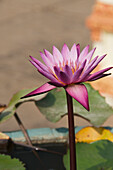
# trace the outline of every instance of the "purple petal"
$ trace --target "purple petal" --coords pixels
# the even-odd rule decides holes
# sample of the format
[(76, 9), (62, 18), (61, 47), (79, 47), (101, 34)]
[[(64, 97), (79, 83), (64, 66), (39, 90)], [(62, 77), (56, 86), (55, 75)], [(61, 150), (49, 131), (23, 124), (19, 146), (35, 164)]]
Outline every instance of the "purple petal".
[(113, 67), (110, 67), (99, 71), (95, 73), (90, 76), (89, 75), (89, 79), (88, 77), (86, 81), (91, 81), (92, 79), (96, 79), (97, 76), (97, 79), (99, 75), (100, 76), (107, 71), (113, 68)]
[(72, 79), (72, 83), (74, 83), (79, 82), (79, 78), (83, 71), (86, 63), (86, 60), (85, 60), (80, 67), (74, 74)]
[(57, 87), (64, 87), (65, 85), (64, 84), (59, 82), (60, 81), (52, 81), (48, 83)]
[(87, 81), (94, 81), (107, 76), (111, 75), (111, 73), (107, 73), (109, 74), (102, 74), (93, 78), (92, 78), (89, 80)]
[(80, 62), (83, 62), (84, 59), (86, 59), (86, 55), (88, 54), (89, 46), (89, 45), (85, 47), (80, 54), (79, 59)]
[(80, 45), (78, 44), (76, 45), (78, 57), (80, 54)]
[(47, 66), (49, 68), (53, 71), (53, 66), (52, 68), (53, 65), (51, 61), (52, 60), (49, 60), (46, 56), (46, 55), (41, 52), (40, 53), (40, 54), (44, 62)]
[(44, 52), (48, 59), (54, 64), (54, 61), (53, 56), (50, 52), (45, 49), (44, 48)]
[(56, 77), (52, 74), (48, 72), (43, 71), (39, 66), (39, 69), (37, 64), (37, 68), (40, 73), (47, 78), (52, 81), (57, 81)]
[(75, 62), (77, 59), (77, 54), (78, 56), (77, 51), (76, 44), (74, 44), (71, 49), (70, 53), (71, 61)]
[(76, 100), (84, 107), (89, 111), (89, 106), (88, 97), (88, 93), (86, 88), (85, 85), (81, 84), (74, 84), (76, 85), (72, 85), (68, 86), (65, 88), (69, 95), (71, 96)]
[(60, 71), (61, 71), (59, 67), (55, 66), (54, 69), (54, 71), (57, 77), (61, 76), (60, 75)]
[(54, 79), (54, 77), (48, 70), (46, 71), (39, 66), (33, 61), (30, 61), (32, 65), (33, 65), (37, 68), (38, 72), (39, 72), (46, 77), (51, 80), (52, 76)]
[(72, 83), (74, 83), (79, 82), (79, 78), (82, 73), (83, 69), (82, 67), (81, 69), (77, 70), (74, 74), (72, 79)]
[(59, 50), (54, 46), (53, 47), (53, 53), (54, 59), (57, 64), (58, 64), (60, 60), (61, 64), (63, 62), (63, 58)]
[(92, 67), (91, 67), (96, 61), (98, 57), (99, 56), (96, 57), (92, 60), (87, 68), (85, 68), (84, 72), (80, 79), (80, 82), (84, 82), (84, 81), (88, 76), (89, 78), (89, 74), (92, 70)]
[[(42, 63), (38, 60), (31, 56), (29, 57), (32, 59), (33, 63), (35, 62), (36, 64), (33, 64), (37, 69), (37, 65), (39, 66), (38, 69), (40, 67), (42, 69), (47, 72), (48, 72), (48, 68)], [(30, 62), (32, 63), (31, 60)]]
[(34, 65), (38, 70), (38, 68), (41, 69), (34, 61), (29, 60), (33, 66)]
[[(95, 62), (94, 61), (92, 65), (89, 65), (88, 69), (89, 71), (88, 70), (89, 73), (93, 71), (97, 66), (104, 58), (106, 55), (104, 55), (98, 58), (98, 57), (93, 58), (96, 59)], [(90, 66), (90, 70), (89, 68)], [(92, 59), (92, 61), (93, 61), (93, 60)]]
[(64, 70), (65, 73), (71, 78), (73, 75), (71, 68), (67, 65), (65, 65)]
[(45, 84), (33, 91), (21, 98), (30, 97), (36, 95), (38, 95), (49, 91), (57, 87), (55, 86), (54, 86), (48, 83), (45, 83)]
[(87, 61), (86, 65), (90, 62), (93, 55), (96, 49), (95, 47), (94, 49), (93, 49), (88, 53), (86, 57)]
[(65, 44), (64, 44), (62, 49), (61, 52), (62, 55), (64, 59), (64, 61), (68, 61), (69, 57), (69, 49), (67, 45)]
[[(65, 86), (65, 82), (64, 84), (61, 77), (61, 71), (59, 67), (55, 66), (54, 69), (54, 71), (56, 75), (56, 80), (50, 82), (53, 83), (51, 84), (58, 86), (58, 87), (62, 87)], [(65, 78), (65, 77), (64, 76), (64, 78)]]
[[(93, 59), (89, 64), (88, 64), (86, 68), (86, 72), (89, 72), (89, 74), (92, 70), (92, 66), (94, 65), (98, 58), (98, 56), (94, 58)], [(90, 72), (90, 70), (91, 70), (91, 71)]]
[(59, 79), (65, 84), (68, 85), (66, 84), (70, 84), (71, 80), (71, 78), (63, 72), (61, 71), (60, 70), (60, 74), (58, 78)]
[(76, 68), (80, 67), (79, 66), (79, 61), (80, 49), (80, 45), (78, 44), (76, 45), (77, 51), (77, 59), (75, 63), (76, 63)]

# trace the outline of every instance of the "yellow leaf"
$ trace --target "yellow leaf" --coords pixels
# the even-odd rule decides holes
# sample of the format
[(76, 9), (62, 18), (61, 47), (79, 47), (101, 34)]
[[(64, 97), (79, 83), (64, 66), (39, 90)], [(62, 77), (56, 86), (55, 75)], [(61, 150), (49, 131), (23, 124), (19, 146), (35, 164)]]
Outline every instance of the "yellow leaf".
[(0, 140), (3, 139), (1, 140), (5, 139), (8, 140), (9, 138), (9, 136), (1, 132), (0, 133)]
[(76, 134), (76, 142), (84, 142), (89, 143), (94, 142), (100, 140), (108, 140), (112, 142), (113, 142), (113, 135), (110, 130), (106, 129), (103, 127), (98, 127), (100, 128), (94, 127), (86, 127), (82, 129), (77, 133)]

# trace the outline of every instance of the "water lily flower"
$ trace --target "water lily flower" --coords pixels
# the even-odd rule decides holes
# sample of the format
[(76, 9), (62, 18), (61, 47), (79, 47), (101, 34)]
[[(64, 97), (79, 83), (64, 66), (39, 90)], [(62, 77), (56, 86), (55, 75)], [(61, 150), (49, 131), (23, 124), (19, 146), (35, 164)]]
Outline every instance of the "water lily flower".
[(40, 52), (40, 54), (45, 64), (45, 65), (38, 60), (30, 56), (31, 60), (30, 62), (34, 65), (41, 74), (50, 80), (50, 81), (33, 91), (25, 96), (23, 97), (28, 97), (39, 94), (47, 92), (57, 87), (63, 87), (67, 92), (70, 95), (84, 107), (89, 111), (89, 107), (88, 94), (87, 90), (83, 82), (92, 81), (99, 79), (106, 76), (110, 75), (110, 73), (103, 74), (106, 72), (112, 68), (113, 67), (109, 67), (100, 71), (91, 74), (91, 73), (97, 66), (106, 55), (99, 57), (98, 56), (92, 59), (93, 53), (94, 55), (95, 48), (89, 52), (89, 45), (84, 48), (80, 54), (80, 45), (78, 44), (79, 45), (74, 44), (70, 51), (66, 44), (64, 44), (62, 49), (61, 52), (54, 46), (53, 47), (53, 54), (52, 54), (48, 51), (45, 48), (44, 53)]

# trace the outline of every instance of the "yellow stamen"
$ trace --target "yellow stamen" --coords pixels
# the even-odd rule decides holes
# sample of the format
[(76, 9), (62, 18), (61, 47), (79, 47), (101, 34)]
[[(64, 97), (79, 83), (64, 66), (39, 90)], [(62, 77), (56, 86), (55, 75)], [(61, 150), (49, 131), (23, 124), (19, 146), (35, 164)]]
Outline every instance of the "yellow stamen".
[(73, 67), (71, 68), (73, 75), (75, 71), (75, 69)]
[(53, 74), (55, 77), (59, 82), (60, 83), (64, 85), (66, 85), (66, 84), (59, 80), (56, 74), (54, 72)]

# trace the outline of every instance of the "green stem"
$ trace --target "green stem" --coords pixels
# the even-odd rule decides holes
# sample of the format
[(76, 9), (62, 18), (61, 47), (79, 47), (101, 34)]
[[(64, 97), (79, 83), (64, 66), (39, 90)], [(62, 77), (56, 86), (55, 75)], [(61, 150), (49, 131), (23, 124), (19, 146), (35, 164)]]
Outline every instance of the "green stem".
[(69, 141), (70, 155), (70, 170), (77, 170), (76, 157), (76, 149), (75, 140), (75, 136), (74, 121), (73, 106), (72, 98), (66, 91), (67, 102), (68, 116), (69, 133)]

